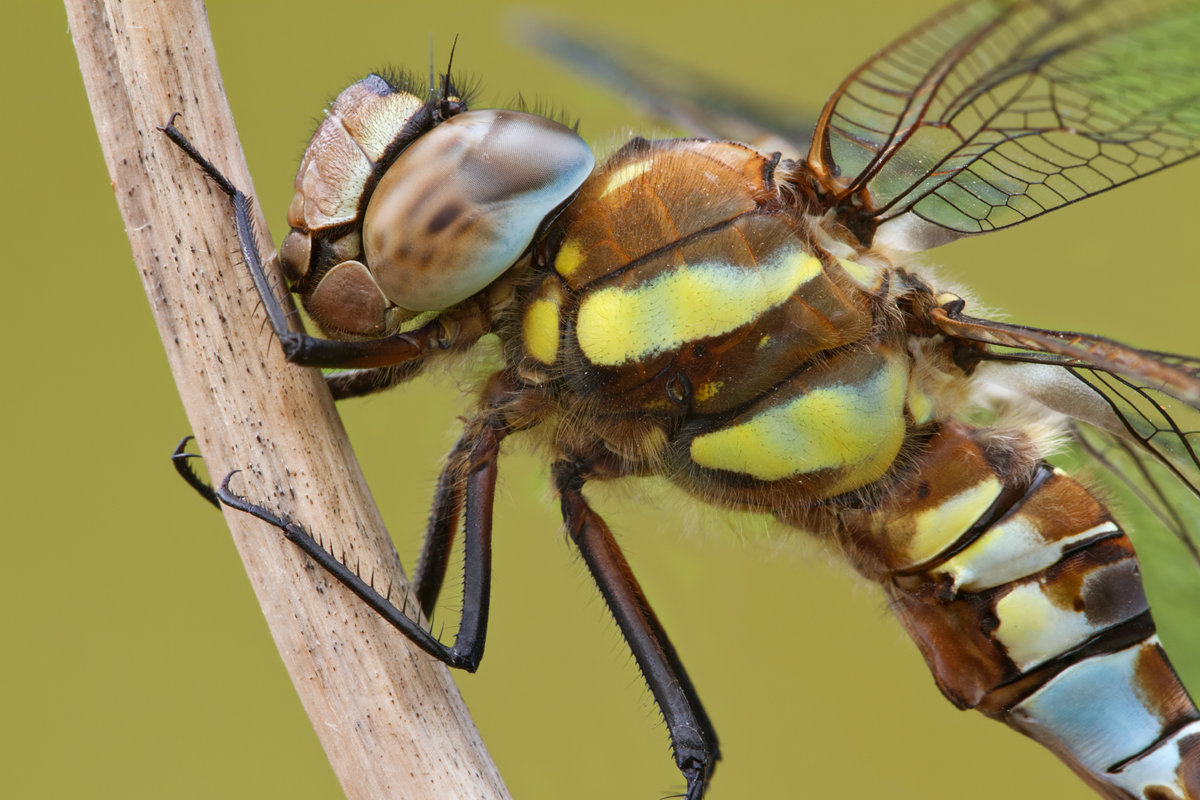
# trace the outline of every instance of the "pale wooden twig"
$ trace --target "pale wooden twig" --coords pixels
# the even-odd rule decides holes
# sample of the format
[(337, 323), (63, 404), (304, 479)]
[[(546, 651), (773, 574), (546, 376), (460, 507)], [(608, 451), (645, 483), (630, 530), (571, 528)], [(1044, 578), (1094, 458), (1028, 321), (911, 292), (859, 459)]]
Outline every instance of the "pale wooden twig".
[[(264, 323), (255, 292), (238, 254), (229, 202), (157, 129), (174, 112), (182, 112), (179, 128), (244, 192), (254, 189), (236, 138), (201, 1), (66, 0), (69, 21), (106, 162), (136, 261), (192, 428), (211, 475), (242, 468), (233, 488), (323, 533), (338, 554), (381, 587), (403, 585), (402, 571), (319, 372), (287, 365)], [(446, 669), (416, 650), (270, 528), (245, 514), (226, 510), (226, 518), (280, 652), (318, 736), (348, 798), (508, 798), (508, 794)], [(263, 252), (275, 277), (273, 247)], [(198, 497), (193, 513), (205, 513)]]

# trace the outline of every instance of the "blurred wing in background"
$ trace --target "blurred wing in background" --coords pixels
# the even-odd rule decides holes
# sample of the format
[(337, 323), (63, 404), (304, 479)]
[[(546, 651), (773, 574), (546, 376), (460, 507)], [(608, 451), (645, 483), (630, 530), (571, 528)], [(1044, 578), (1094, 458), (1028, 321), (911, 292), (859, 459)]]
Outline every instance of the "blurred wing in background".
[(809, 150), (816, 114), (792, 112), (764, 100), (757, 100), (733, 85), (667, 60), (656, 54), (610, 36), (578, 33), (568, 26), (525, 14), (518, 18), (516, 25), (521, 40), (583, 76), (605, 87), (651, 116), (666, 122), (690, 135), (703, 138), (743, 142), (765, 152), (781, 152), (785, 158), (799, 159)]

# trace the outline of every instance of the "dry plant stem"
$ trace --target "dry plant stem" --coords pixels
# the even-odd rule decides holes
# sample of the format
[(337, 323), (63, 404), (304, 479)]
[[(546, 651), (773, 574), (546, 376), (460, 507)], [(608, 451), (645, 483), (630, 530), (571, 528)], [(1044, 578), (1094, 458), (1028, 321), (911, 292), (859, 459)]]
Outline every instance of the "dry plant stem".
[[(239, 187), (252, 194), (252, 183), (238, 144), (201, 1), (66, 0), (69, 22), (111, 180), (139, 270), (189, 419), (211, 475), (242, 469), (232, 488), (289, 515), (309, 529), (329, 533), (335, 551), (380, 587), (404, 585), (401, 568), (318, 370), (288, 366), (264, 322), (249, 276), (240, 262), (229, 201), (155, 127), (181, 111), (180, 129)], [(287, 669), (348, 798), (508, 798), (508, 794), (446, 669), (417, 651), (270, 527), (245, 514), (226, 510), (225, 517)], [(205, 513), (199, 498), (194, 513)]]

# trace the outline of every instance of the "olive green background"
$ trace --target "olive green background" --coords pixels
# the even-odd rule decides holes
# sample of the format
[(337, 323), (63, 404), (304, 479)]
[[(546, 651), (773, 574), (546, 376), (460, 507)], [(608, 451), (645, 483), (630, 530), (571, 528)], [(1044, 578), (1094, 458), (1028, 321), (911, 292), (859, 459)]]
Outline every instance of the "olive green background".
[[(7, 237), (3, 284), (9, 359), (0, 397), (0, 493), (4, 505), (0, 683), (0, 792), (9, 797), (334, 798), (341, 794), (279, 661), (221, 518), (173, 476), (166, 454), (188, 429), (135, 270), (107, 178), (61, 7), (47, 1), (7, 7), (0, 35), (0, 74), (5, 75), (0, 211)], [(671, 496), (630, 497), (620, 491), (596, 495), (689, 669), (720, 734), (725, 755), (710, 797), (1088, 797), (1090, 792), (1047, 752), (980, 715), (958, 712), (940, 697), (915, 649), (891, 619), (877, 591), (757, 519), (702, 512)], [(515, 798), (658, 798), (681, 788), (660, 718), (583, 568), (564, 542), (542, 464), (520, 453), (503, 459), (497, 514), (494, 604), (488, 652), (479, 674), (457, 679)], [(582, 119), (581, 132), (603, 154), (635, 131), (657, 130), (612, 97), (515, 45), (500, 5), (459, 1), (446, 3), (212, 2), (209, 9), (226, 86), (262, 205), (278, 242), (297, 160), (326, 100), (351, 81), (384, 64), (426, 70), (431, 35), (440, 65), (458, 33), (456, 67), (484, 78), (480, 108), (522, 94), (558, 103)], [(1149, 348), (1200, 353), (1195, 314), (1200, 287), (1194, 244), (1200, 164), (1189, 164), (1005, 233), (957, 243), (924, 258), (1019, 322), (1100, 332)], [(780, 102), (817, 109), (849, 69), (938, 6), (937, 2), (756, 3), (607, 1), (562, 14), (584, 26), (598, 26)], [(457, 436), (459, 378), (452, 375), (342, 407), (348, 428), (405, 564), (412, 564), (440, 456)], [(1196, 650), (1195, 619), (1183, 615), (1169, 634), (1172, 651)]]

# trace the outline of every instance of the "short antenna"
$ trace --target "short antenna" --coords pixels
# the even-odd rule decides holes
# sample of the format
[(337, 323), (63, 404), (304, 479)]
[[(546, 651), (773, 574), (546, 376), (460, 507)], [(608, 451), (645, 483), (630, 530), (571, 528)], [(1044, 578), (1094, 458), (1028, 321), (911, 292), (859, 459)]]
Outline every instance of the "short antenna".
[(457, 33), (453, 41), (442, 86), (442, 101), (445, 102), (448, 97), (448, 92), (450, 88), (450, 76), (458, 35)]
[(428, 87), (431, 100), (437, 91), (435, 84), (434, 59), (434, 36), (432, 30), (429, 35), (429, 76)]

